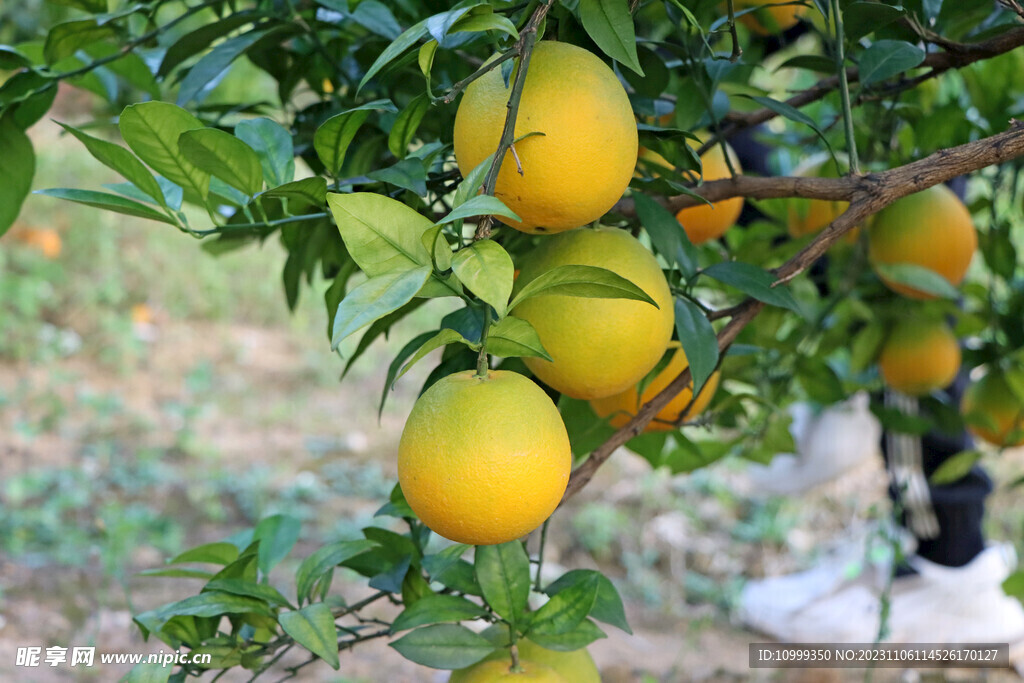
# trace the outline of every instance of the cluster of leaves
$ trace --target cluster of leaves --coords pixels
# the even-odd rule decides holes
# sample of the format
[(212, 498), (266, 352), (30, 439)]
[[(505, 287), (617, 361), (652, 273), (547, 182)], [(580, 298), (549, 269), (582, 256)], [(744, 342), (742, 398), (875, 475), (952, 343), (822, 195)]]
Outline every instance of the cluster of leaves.
[[(471, 562), (463, 558), (473, 548), (461, 544), (430, 550), (431, 532), (416, 519), (396, 486), (390, 501), (376, 515), (401, 519), (410, 529), (403, 534), (381, 526), (364, 527), (361, 540), (341, 540), (319, 548), (300, 562), (295, 573), (294, 603), (271, 584), (270, 572), (288, 557), (300, 535), (299, 521), (284, 514), (265, 518), (255, 528), (224, 541), (192, 548), (171, 559), (166, 567), (142, 572), (145, 576), (199, 579), (205, 582), (198, 594), (138, 615), (134, 619), (146, 637), (153, 635), (174, 649), (187, 648), (192, 655), (210, 655), (209, 664), (183, 664), (173, 676), (170, 668), (143, 664), (134, 668), (125, 681), (183, 681), (207, 671), (240, 666), (260, 675), (278, 661), (292, 646), (299, 645), (313, 654), (310, 659), (293, 667), (293, 672), (318, 658), (339, 669), (339, 652), (366, 640), (403, 634), (390, 645), (409, 660), (434, 668), (455, 669), (469, 666), (527, 636), (546, 648), (572, 652), (606, 636), (594, 619), (630, 632), (619, 593), (607, 578), (593, 570), (571, 570), (545, 587), (541, 581), (540, 557), (532, 563), (522, 541), (475, 548)], [(350, 605), (329, 591), (338, 568), (363, 576), (374, 593)], [(387, 601), (404, 607), (390, 622), (369, 614), (377, 601)], [(483, 633), (460, 622), (490, 623)], [(214, 571), (189, 565), (214, 565)]]
[[(675, 170), (644, 166), (631, 184), (634, 212), (608, 214), (603, 222), (639, 233), (661, 260), (673, 292), (677, 332), (699, 388), (717, 367), (726, 379), (712, 407), (713, 437), (690, 430), (636, 437), (628, 445), (655, 465), (686, 473), (733, 454), (761, 461), (794, 448), (784, 405), (801, 398), (828, 405), (880, 382), (872, 366), (892, 321), (912, 315), (955, 316), (960, 334), (979, 338), (968, 364), (1022, 361), (1024, 293), (1012, 225), (1021, 221), (1019, 168), (994, 170), (988, 194), (975, 190), (970, 207), (979, 220), (984, 267), (960, 293), (929, 270), (898, 268), (886, 276), (941, 296), (924, 304), (896, 300), (867, 265), (865, 241), (832, 249), (827, 268), (783, 286), (770, 271), (807, 244), (786, 234), (791, 206), (785, 201), (750, 202), (760, 213), (716, 243), (693, 246), (674, 215), (651, 197), (694, 193), (684, 173), (701, 169), (694, 130), (723, 136), (754, 112), (777, 120), (747, 140), (764, 145), (765, 171), (789, 174), (806, 156), (842, 149), (868, 169), (881, 169), (995, 130), (1024, 103), (1017, 51), (909, 89), (933, 46), (998, 37), (1020, 25), (1012, 13), (983, 2), (910, 1), (901, 7), (860, 0), (813, 4), (796, 35), (755, 40), (739, 26), (742, 56), (729, 49), (734, 38), (718, 1), (562, 0), (546, 3), (343, 0), (145, 1), (63, 0), (70, 14), (45, 34), (0, 47), (0, 69), (11, 72), (0, 86), (0, 235), (12, 224), (31, 185), (35, 158), (26, 130), (47, 113), (63, 81), (103, 100), (92, 125), (63, 128), (126, 181), (96, 189), (50, 188), (44, 194), (172, 226), (198, 239), (215, 256), (276, 237), (289, 253), (281, 271), (286, 300), (293, 308), (304, 287), (323, 291), (332, 347), (347, 352), (346, 369), (403, 317), (437, 297), (465, 304), (407, 342), (390, 366), (384, 393), (416, 362), (443, 346), (442, 358), (425, 383), (500, 356), (500, 365), (528, 373), (518, 357), (548, 355), (532, 326), (512, 315), (520, 302), (539, 293), (650, 300), (639, 288), (607, 270), (577, 266), (560, 268), (516, 290), (514, 268), (539, 239), (500, 227), (488, 240), (471, 239), (480, 216), (516, 217), (497, 198), (478, 194), (492, 159), (461, 179), (451, 160), (455, 96), (493, 54), (518, 49), (521, 31), (538, 6), (551, 4), (539, 36), (575, 43), (606, 57), (627, 85), (644, 147), (660, 152)], [(371, 527), (362, 539), (322, 547), (299, 567), (294, 604), (268, 585), (267, 575), (293, 545), (299, 530), (285, 518), (273, 518), (236, 544), (219, 544), (188, 552), (173, 561), (218, 563), (217, 573), (171, 568), (158, 572), (201, 577), (209, 582), (200, 594), (138, 617), (140, 626), (172, 645), (215, 654), (216, 666), (266, 667), (291, 640), (336, 666), (338, 647), (414, 628), (393, 644), (406, 657), (433, 666), (464, 666), (494, 650), (495, 642), (452, 623), (477, 617), (506, 624), (499, 645), (524, 635), (553, 648), (582, 645), (601, 634), (589, 617), (625, 627), (613, 588), (598, 574), (574, 571), (545, 589), (551, 600), (529, 611), (529, 563), (519, 543), (477, 551), (472, 565), (461, 546), (426, 554), (427, 531), (413, 519), (406, 535)], [(354, 570), (406, 610), (382, 632), (370, 621), (341, 627), (336, 620), (359, 613), (328, 593), (335, 566)], [(558, 397), (575, 455), (590, 453), (613, 431), (584, 402)], [(770, 304), (722, 356), (712, 314), (747, 297)], [(956, 408), (935, 397), (922, 420), (878, 410), (886, 428), (910, 432), (963, 425)], [(783, 98), (849, 66), (859, 73), (849, 92), (829, 88), (799, 108)], [(105, 119), (115, 113), (122, 145), (110, 141)], [(391, 512), (411, 518), (396, 493)], [(345, 340), (366, 328), (350, 353)], [(508, 79), (513, 60), (500, 65)]]

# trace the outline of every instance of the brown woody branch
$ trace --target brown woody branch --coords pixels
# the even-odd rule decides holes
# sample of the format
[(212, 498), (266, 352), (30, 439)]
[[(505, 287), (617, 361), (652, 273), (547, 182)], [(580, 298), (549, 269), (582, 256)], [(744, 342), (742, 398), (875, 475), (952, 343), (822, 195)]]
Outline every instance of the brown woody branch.
[[(937, 43), (946, 51), (928, 54), (920, 66), (931, 69), (921, 76), (894, 82), (877, 88), (889, 94), (909, 89), (928, 79), (933, 78), (951, 69), (958, 69), (978, 61), (997, 56), (1024, 45), (1024, 25), (987, 40), (974, 43), (956, 43), (946, 40)], [(759, 125), (778, 116), (774, 110), (765, 108), (746, 113), (735, 113), (727, 115), (721, 131), (721, 137), (727, 139), (739, 131)], [(786, 104), (798, 109), (821, 99), (839, 87), (839, 77), (835, 75), (826, 78), (785, 100)], [(855, 66), (846, 69), (846, 76), (849, 82), (859, 81), (859, 71)], [(718, 136), (712, 136), (699, 148), (698, 153), (702, 154), (716, 144)], [(856, 102), (872, 99), (872, 95), (861, 93)]]
[[(952, 148), (941, 150), (923, 159), (883, 172), (835, 179), (779, 178), (747, 178), (743, 176), (706, 183), (695, 191), (713, 201), (736, 196), (760, 198), (800, 197), (831, 200), (848, 200), (851, 206), (801, 251), (774, 271), (779, 284), (787, 282), (801, 273), (819, 258), (844, 234), (869, 216), (899, 199), (967, 173), (1024, 156), (1024, 123), (1011, 119), (1009, 129), (1002, 133)], [(674, 397), (692, 382), (688, 367), (649, 402), (645, 403), (630, 421), (590, 454), (589, 458), (573, 472), (562, 502), (579, 492), (614, 451), (639, 434)], [(717, 336), (720, 355), (725, 353), (746, 325), (750, 323), (766, 305), (762, 302), (750, 298), (727, 310), (729, 321)], [(670, 203), (673, 209), (697, 204), (698, 200), (687, 197), (675, 197)], [(623, 206), (621, 212), (628, 213)]]

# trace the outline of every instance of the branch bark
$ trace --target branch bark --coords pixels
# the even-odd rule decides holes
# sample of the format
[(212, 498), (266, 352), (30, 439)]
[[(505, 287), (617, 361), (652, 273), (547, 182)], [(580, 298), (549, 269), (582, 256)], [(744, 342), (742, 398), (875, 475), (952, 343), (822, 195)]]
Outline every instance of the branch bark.
[[(948, 41), (940, 45), (947, 51), (928, 54), (919, 67), (931, 68), (928, 72), (916, 78), (903, 80), (881, 88), (889, 94), (914, 87), (924, 80), (935, 77), (951, 69), (958, 69), (973, 63), (1005, 53), (1024, 45), (1024, 25), (987, 40), (974, 43), (952, 43)], [(721, 134), (725, 140), (742, 130), (756, 126), (779, 116), (775, 111), (765, 108), (751, 112), (726, 115)], [(798, 109), (821, 99), (839, 87), (840, 80), (838, 76), (830, 76), (785, 100), (786, 104)], [(847, 80), (852, 83), (859, 81), (859, 71), (855, 66), (846, 69)], [(717, 142), (716, 136), (712, 136), (699, 148), (698, 153), (703, 154)], [(857, 103), (872, 97), (863, 93), (856, 99)]]
[[(1011, 119), (1009, 129), (994, 136), (937, 152), (923, 159), (883, 172), (835, 179), (782, 177), (768, 178), (739, 177), (706, 183), (696, 191), (711, 201), (737, 196), (760, 198), (802, 197), (850, 201), (849, 208), (797, 254), (774, 271), (779, 284), (787, 282), (801, 273), (819, 258), (843, 235), (870, 215), (901, 198), (967, 173), (1024, 156), (1024, 123)], [(590, 454), (589, 458), (573, 472), (563, 498), (563, 503), (584, 488), (599, 468), (615, 450), (639, 434), (676, 395), (692, 382), (688, 367), (650, 401), (644, 404), (632, 419)], [(729, 321), (718, 334), (718, 349), (723, 355), (742, 331), (766, 305), (762, 302), (749, 298), (728, 310)], [(697, 200), (683, 195), (668, 201), (673, 210), (697, 204)], [(628, 213), (623, 206), (619, 212)]]

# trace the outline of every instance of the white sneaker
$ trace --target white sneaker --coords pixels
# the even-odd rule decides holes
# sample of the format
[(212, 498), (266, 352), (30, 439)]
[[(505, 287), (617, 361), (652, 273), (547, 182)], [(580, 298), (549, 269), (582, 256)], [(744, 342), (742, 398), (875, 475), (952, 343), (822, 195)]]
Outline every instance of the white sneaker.
[(864, 392), (859, 392), (845, 401), (828, 407), (816, 417), (809, 404), (797, 403), (788, 408), (792, 419), (790, 430), (794, 438), (797, 454), (779, 454), (766, 466), (752, 464), (748, 471), (756, 490), (777, 495), (793, 495), (834, 479), (853, 468), (865, 460), (878, 454), (882, 427), (869, 409), (869, 396)]
[[(1003, 592), (1001, 584), (1012, 572), (1016, 559), (1011, 545), (992, 545), (966, 565), (958, 568), (945, 567), (916, 556), (908, 560), (918, 574), (895, 579), (891, 590), (888, 643), (1010, 643), (1013, 654), (1024, 641), (1024, 606)], [(842, 566), (834, 562), (801, 574), (749, 582), (740, 598), (739, 617), (747, 625), (782, 642), (874, 642), (878, 635), (881, 610), (881, 597), (887, 574), (882, 567), (870, 566), (853, 578), (844, 579)]]

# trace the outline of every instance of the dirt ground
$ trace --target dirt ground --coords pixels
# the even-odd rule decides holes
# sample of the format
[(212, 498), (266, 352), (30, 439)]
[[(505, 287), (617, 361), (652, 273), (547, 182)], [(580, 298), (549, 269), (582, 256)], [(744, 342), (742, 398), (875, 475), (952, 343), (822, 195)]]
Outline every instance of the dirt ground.
[[(86, 481), (96, 467), (129, 467), (135, 454), (154, 447), (175, 475), (142, 491), (165, 515), (178, 515), (186, 528), (185, 546), (222, 538), (252, 521), (242, 502), (229, 500), (214, 517), (202, 514), (203, 498), (189, 498), (189, 483), (269, 467), (268, 492), (281, 491), (298, 482), (322, 478), (328, 468), (349, 462), (351, 477), (370, 471), (385, 482), (394, 478), (394, 451), (403, 418), (411, 405), (418, 377), (402, 383), (378, 426), (374, 404), (384, 376), (379, 366), (359, 380), (364, 392), (347, 391), (317, 375), (304, 360), (310, 349), (291, 332), (247, 326), (175, 321), (160, 316), (135, 365), (119, 373), (79, 355), (42, 366), (0, 362), (0, 392), (22, 400), (0, 404), (0, 449), (5, 480), (56, 467), (70, 470)], [(643, 461), (622, 451), (552, 525), (548, 562), (566, 567), (600, 566), (630, 588), (625, 591), (634, 637), (609, 628), (609, 638), (590, 647), (606, 681), (865, 681), (860, 671), (751, 671), (747, 666), (747, 643), (763, 640), (729, 623), (728, 596), (700, 593), (687, 585), (686, 574), (693, 571), (726, 585), (803, 566), (819, 546), (858, 529), (883, 497), (884, 475), (875, 461), (806, 497), (798, 507), (799, 517), (774, 540), (770, 528), (752, 542), (741, 542), (728, 529), (743, 502), (721, 502), (721, 489), (743, 490), (743, 473), (738, 467), (720, 467), (708, 476), (675, 479), (651, 473)], [(160, 565), (166, 553), (143, 543), (125, 553), (126, 572), (113, 578), (94, 552), (64, 566), (34, 555), (0, 557), (0, 681), (115, 680), (123, 671), (113, 666), (72, 674), (71, 669), (13, 669), (16, 646), (89, 644), (107, 652), (158, 651), (160, 642), (143, 643), (130, 618), (131, 609), (143, 610), (187, 595), (195, 587), (183, 580), (147, 579), (133, 573)], [(343, 655), (341, 673), (318, 665), (302, 670), (300, 681), (444, 681), (445, 675), (408, 663), (379, 640)], [(371, 515), (380, 501), (354, 487), (351, 495), (330, 495), (315, 501), (315, 521), (330, 531), (324, 520), (362, 520)], [(615, 508), (639, 512), (641, 542), (659, 557), (638, 575), (622, 565), (621, 556), (630, 556), (637, 530), (610, 514)], [(873, 681), (978, 680), (979, 672), (950, 672), (937, 677), (897, 671), (876, 672)], [(44, 398), (65, 408), (55, 426), (29, 434), (16, 426), (38, 416)], [(104, 425), (82, 403), (84, 396), (121, 396), (121, 410)], [(188, 420), (188, 446), (181, 446), (181, 405), (199, 406)], [(97, 457), (92, 448), (107, 441), (116, 444), (116, 458)], [(188, 386), (198, 367), (215, 368), (215, 376)], [(687, 516), (671, 503), (678, 496), (688, 497)], [(350, 600), (358, 598), (358, 585), (339, 585)], [(604, 531), (609, 536), (601, 543), (585, 540)], [(1014, 680), (1010, 676), (991, 673), (984, 680)], [(102, 520), (75, 520), (84, 530)], [(247, 680), (239, 671), (219, 680)], [(776, 518), (795, 512), (780, 508)]]

